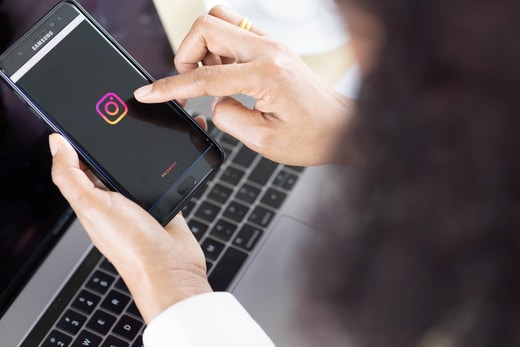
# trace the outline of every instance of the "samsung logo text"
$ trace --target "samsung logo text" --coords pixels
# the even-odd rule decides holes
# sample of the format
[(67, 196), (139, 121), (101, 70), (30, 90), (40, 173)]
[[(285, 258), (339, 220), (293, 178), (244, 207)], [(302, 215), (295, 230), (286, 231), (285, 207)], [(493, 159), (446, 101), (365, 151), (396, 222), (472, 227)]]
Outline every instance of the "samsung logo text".
[(43, 36), (31, 47), (34, 52), (54, 35), (53, 31), (50, 31)]

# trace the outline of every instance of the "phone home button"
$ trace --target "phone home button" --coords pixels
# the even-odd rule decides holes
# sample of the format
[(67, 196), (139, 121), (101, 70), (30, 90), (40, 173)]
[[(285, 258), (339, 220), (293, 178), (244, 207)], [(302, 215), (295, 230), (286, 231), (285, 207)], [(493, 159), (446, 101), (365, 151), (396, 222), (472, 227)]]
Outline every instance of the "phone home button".
[(179, 194), (184, 196), (185, 195), (190, 192), (197, 182), (195, 178), (191, 176), (189, 176), (184, 179), (184, 180), (179, 186), (177, 189), (177, 191)]

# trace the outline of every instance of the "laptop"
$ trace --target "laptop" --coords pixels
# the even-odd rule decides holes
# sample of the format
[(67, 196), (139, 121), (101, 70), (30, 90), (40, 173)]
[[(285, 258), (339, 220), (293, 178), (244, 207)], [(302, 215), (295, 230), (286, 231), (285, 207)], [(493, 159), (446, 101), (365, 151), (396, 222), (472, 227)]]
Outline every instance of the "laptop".
[[(2, 161), (0, 192), (0, 260), (0, 335), (4, 346), (142, 346), (142, 333), (145, 326), (124, 284), (110, 263), (94, 248), (82, 227), (50, 179), (50, 159), (47, 142), (48, 132), (40, 121), (30, 114), (15, 114), (12, 109), (0, 111), (0, 157)], [(334, 183), (328, 180), (331, 166), (304, 168), (281, 165), (261, 157), (230, 136), (211, 126), (210, 130), (226, 151), (228, 160), (205, 188), (184, 208), (183, 213), (206, 254), (210, 284), (214, 289), (231, 291), (264, 329), (278, 346), (297, 345), (297, 312), (301, 290), (299, 282), (307, 261), (303, 248), (312, 245), (313, 238), (335, 236), (319, 234), (315, 216), (316, 207), (334, 192)], [(209, 98), (192, 99), (186, 107), (193, 113), (209, 114)], [(244, 104), (252, 105), (253, 100), (237, 95)]]

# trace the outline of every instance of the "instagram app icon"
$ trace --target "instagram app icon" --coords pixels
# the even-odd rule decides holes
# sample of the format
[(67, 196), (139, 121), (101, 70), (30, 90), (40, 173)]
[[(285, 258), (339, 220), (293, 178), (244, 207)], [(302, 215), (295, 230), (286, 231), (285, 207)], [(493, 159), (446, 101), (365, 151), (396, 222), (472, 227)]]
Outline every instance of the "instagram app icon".
[(121, 121), (125, 117), (128, 112), (128, 108), (124, 101), (116, 94), (112, 92), (109, 92), (102, 97), (96, 104), (96, 110), (99, 115), (109, 124), (114, 125)]

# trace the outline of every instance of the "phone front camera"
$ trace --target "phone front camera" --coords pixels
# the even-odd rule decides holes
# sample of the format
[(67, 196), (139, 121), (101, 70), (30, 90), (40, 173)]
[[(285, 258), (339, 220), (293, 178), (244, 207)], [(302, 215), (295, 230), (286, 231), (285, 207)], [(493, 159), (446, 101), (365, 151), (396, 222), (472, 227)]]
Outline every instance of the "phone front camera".
[(50, 22), (49, 25), (52, 29), (53, 28), (55, 27), (55, 22)]

